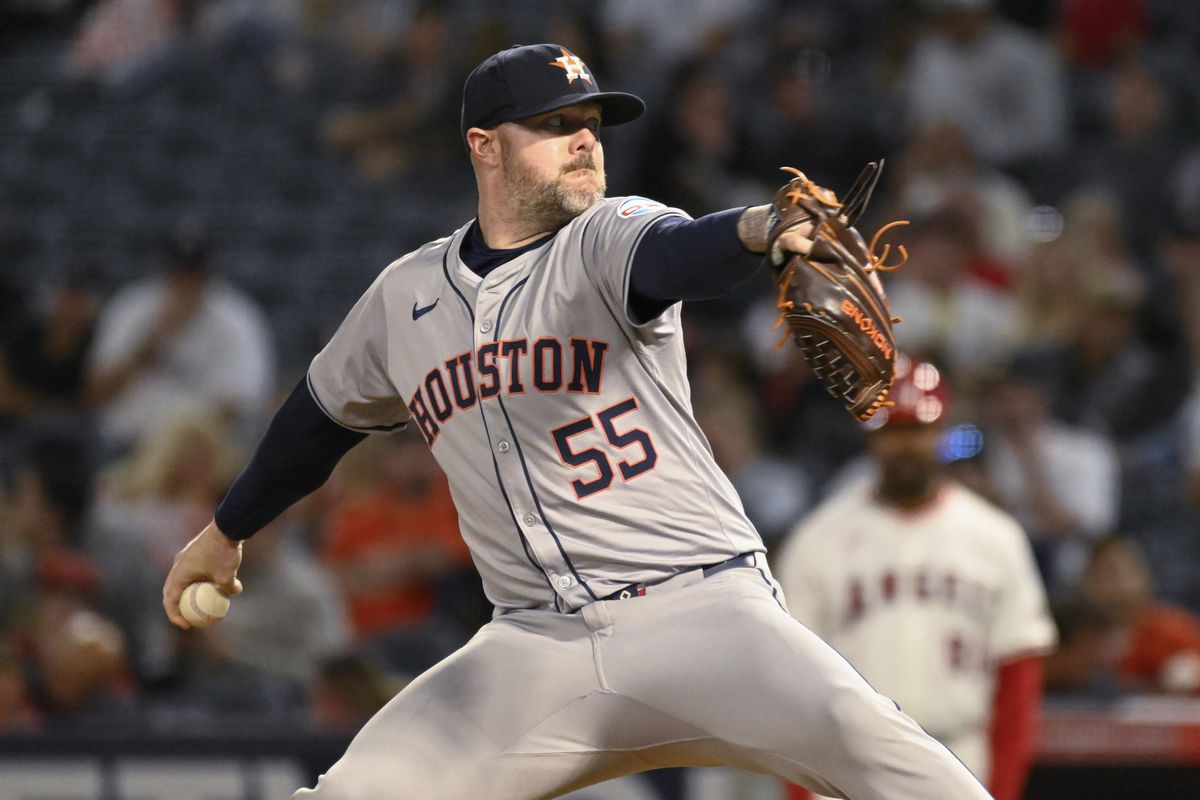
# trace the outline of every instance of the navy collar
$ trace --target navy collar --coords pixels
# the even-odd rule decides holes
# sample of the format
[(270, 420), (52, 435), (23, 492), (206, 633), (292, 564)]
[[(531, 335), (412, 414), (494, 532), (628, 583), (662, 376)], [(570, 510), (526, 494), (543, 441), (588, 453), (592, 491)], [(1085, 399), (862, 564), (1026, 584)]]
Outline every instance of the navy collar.
[(489, 247), (484, 240), (477, 218), (471, 224), (460, 245), (459, 256), (463, 263), (480, 277), (484, 277), (492, 271), (525, 253), (539, 247), (555, 235), (554, 232), (517, 248), (499, 249)]

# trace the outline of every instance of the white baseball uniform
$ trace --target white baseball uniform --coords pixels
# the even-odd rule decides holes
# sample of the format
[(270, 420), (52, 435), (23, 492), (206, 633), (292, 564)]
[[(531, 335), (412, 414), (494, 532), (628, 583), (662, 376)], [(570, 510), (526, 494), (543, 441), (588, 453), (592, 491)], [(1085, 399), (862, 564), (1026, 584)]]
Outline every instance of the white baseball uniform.
[(640, 197), (600, 201), (543, 243), (480, 278), (459, 260), (467, 226), (396, 261), (375, 281), (309, 369), (309, 391), (331, 419), (354, 430), (387, 430), (412, 420), (449, 478), (462, 529), (497, 615), (463, 649), (416, 680), (370, 721), (315, 789), (298, 791), (296, 798), (546, 798), (615, 776), (664, 766), (731, 765), (775, 774), (827, 793), (861, 800), (986, 798), (986, 792), (962, 765), (785, 610), (759, 538), (692, 416), (678, 304), (644, 325), (626, 314), (630, 266), (637, 244), (654, 221), (679, 212)]
[(893, 699), (926, 730), (945, 744), (983, 781), (989, 774), (988, 728), (997, 666), (1017, 656), (1048, 652), (1057, 638), (1027, 537), (1013, 518), (958, 483), (946, 483), (929, 506), (909, 513), (879, 502), (873, 494), (874, 480), (860, 480), (841, 489), (799, 524), (787, 540), (776, 565), (792, 614), (847, 658), (875, 688)]

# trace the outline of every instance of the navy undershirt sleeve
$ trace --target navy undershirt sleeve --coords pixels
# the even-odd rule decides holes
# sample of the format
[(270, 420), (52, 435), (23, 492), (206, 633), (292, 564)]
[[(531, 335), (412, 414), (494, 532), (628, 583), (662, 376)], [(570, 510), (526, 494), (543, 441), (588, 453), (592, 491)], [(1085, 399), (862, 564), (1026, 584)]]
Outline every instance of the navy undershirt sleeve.
[(275, 415), (250, 461), (235, 481), (216, 511), (215, 520), (218, 528), (231, 539), (240, 540), (249, 538), (294, 503), (323, 485), (342, 456), (367, 436), (338, 425), (321, 410), (308, 388), (306, 379), (302, 379)]
[(647, 230), (636, 250), (631, 267), (628, 305), (634, 319), (642, 323), (654, 318), (679, 300), (705, 300), (723, 296), (757, 272), (764, 260), (764, 256), (747, 250), (738, 237), (737, 224), (744, 208), (714, 213), (692, 220), (677, 216), (664, 217)]

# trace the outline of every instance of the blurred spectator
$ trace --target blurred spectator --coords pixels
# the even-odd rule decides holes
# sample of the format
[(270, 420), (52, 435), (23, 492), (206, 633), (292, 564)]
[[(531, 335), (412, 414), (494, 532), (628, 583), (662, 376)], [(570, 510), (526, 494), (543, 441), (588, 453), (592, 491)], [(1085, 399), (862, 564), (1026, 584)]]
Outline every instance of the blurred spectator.
[(1088, 282), (1087, 263), (1063, 236), (1054, 236), (1034, 246), (1025, 269), (1020, 274), (1016, 293), (1022, 310), (1019, 329), (1022, 347), (1033, 346), (1053, 347), (1063, 345), (1070, 341), (1085, 324), (1082, 306), (1073, 302), (1063, 302), (1063, 297), (1075, 297)]
[(204, 4), (203, 8), (197, 9), (199, 23), (206, 29), (219, 30), (229, 28), (248, 21), (261, 21), (272, 26), (289, 27), (297, 27), (302, 26), (306, 13), (312, 13), (313, 7), (320, 4), (309, 2), (294, 2), (294, 0), (217, 0)]
[(1113, 66), (1144, 48), (1150, 32), (1151, 16), (1143, 0), (1066, 0), (1056, 11), (1054, 38), (1065, 65), (1070, 89), (1072, 122), (1075, 134), (1081, 141), (1094, 140), (1104, 132), (1109, 111)]
[(891, 396), (895, 404), (879, 411), (866, 438), (873, 468), (871, 477), (844, 486), (793, 529), (775, 569), (792, 614), (836, 649), (873, 685), (955, 753), (999, 800), (1019, 799), (1034, 755), (1043, 657), (1056, 641), (1045, 595), (1027, 537), (1015, 520), (946, 476), (940, 457), (942, 434), (950, 412), (946, 381), (933, 364), (900, 357)]
[[(469, 14), (477, 26), (481, 24), (480, 12), (488, 15), (483, 25), (492, 29), (486, 33), (490, 42), (493, 36), (503, 40), (496, 49), (502, 49), (513, 44), (540, 41), (561, 43), (587, 63), (591, 72), (599, 77), (601, 84), (608, 84), (597, 21), (605, 4), (587, 0), (495, 0), (484, 7), (457, 8), (457, 12)], [(483, 43), (475, 41), (475, 49), (482, 47)]]
[(206, 405), (232, 423), (241, 432), (256, 431), (261, 424), (260, 416), (274, 386), (274, 355), (270, 332), (262, 313), (251, 299), (212, 272), (207, 244), (191, 233), (181, 233), (171, 239), (161, 274), (135, 282), (119, 290), (103, 307), (88, 365), (88, 395), (91, 402), (99, 405), (101, 430), (107, 446), (118, 453), (131, 447), (141, 435), (182, 406)]
[(1111, 437), (1117, 445), (1135, 447), (1138, 438), (1154, 433), (1175, 418), (1186, 390), (1179, 367), (1187, 365), (1180, 355), (1153, 349), (1139, 336), (1138, 319), (1145, 296), (1145, 280), (1131, 269), (1105, 271), (1104, 263), (1092, 262), (1075, 290), (1075, 326), (1060, 342), (1031, 347), (1022, 355), (1036, 370), (1048, 395), (1052, 415), (1058, 420)]
[(895, 163), (888, 162), (894, 170), (887, 180), (891, 204), (887, 218), (923, 219), (949, 208), (970, 217), (979, 234), (980, 258), (995, 262), (987, 271), (1002, 275), (1007, 272), (1020, 272), (1030, 253), (1029, 217), (1032, 205), (1028, 191), (1016, 180), (979, 159), (962, 129), (946, 118), (929, 124), (913, 133)]
[(1072, 697), (1091, 699), (1112, 699), (1120, 694), (1116, 673), (1116, 664), (1125, 632), (1125, 626), (1107, 610), (1074, 593), (1052, 603), (1054, 620), (1059, 633), (1058, 647), (1048, 655), (1045, 661), (1045, 688), (1047, 696)]
[(68, 272), (49, 285), (46, 294), (31, 317), (23, 320), (0, 341), (0, 420), (26, 417), (56, 411), (81, 411), (84, 406), (84, 370), (85, 358), (92, 341), (99, 299), (93, 284), (94, 276), (80, 272)]
[(0, 576), (0, 619), (19, 605), (23, 594), (34, 589), (42, 580), (60, 576), (74, 576), (70, 583), (86, 586), (89, 592), (99, 587), (99, 572), (81, 550), (82, 528), (91, 498), (92, 472), (85, 446), (72, 438), (47, 434), (38, 436), (25, 444), (11, 475), (6, 476), (7, 506), (0, 538)]
[(730, 40), (737, 25), (746, 22), (760, 4), (756, 1), (734, 6), (713, 1), (704, 3), (668, 2), (653, 4), (640, 3), (629, 0), (610, 0), (605, 5), (604, 23), (606, 36), (618, 56), (637, 48), (654, 50), (663, 63), (670, 65), (690, 57), (710, 57), (718, 53)]
[(694, 61), (682, 65), (673, 75), (668, 99), (659, 113), (654, 135), (647, 138), (639, 158), (639, 192), (663, 203), (681, 208), (695, 217), (744, 202), (748, 204), (758, 203), (772, 191), (751, 176), (750, 148), (739, 118), (734, 112), (734, 101), (726, 77), (710, 64)]
[[(242, 572), (246, 590), (232, 602), (228, 615), (216, 626), (183, 632), (164, 624), (160, 592), (145, 598), (143, 627), (155, 630), (138, 632), (145, 644), (159, 652), (147, 653), (143, 673), (145, 718), (157, 725), (287, 725), (310, 721), (307, 696), (308, 682), (314, 679), (322, 662), (347, 644), (342, 599), (326, 573), (313, 563), (311, 556), (283, 541), (279, 528), (291, 524), (296, 514), (287, 514), (272, 523), (276, 530), (264, 529), (263, 542), (254, 542), (256, 565), (248, 560)], [(160, 590), (164, 569), (146, 570), (143, 562), (138, 569), (150, 574), (152, 587)]]
[(614, 73), (614, 81), (643, 96), (657, 98), (663, 95), (662, 76), (671, 75), (684, 61), (699, 60), (714, 65), (729, 54), (729, 46), (740, 32), (753, 22), (765, 4), (764, 0), (743, 0), (734, 4), (723, 0), (666, 0), (651, 3), (640, 0), (609, 0), (601, 5), (599, 24), (607, 47), (606, 62)]
[(1134, 541), (1126, 537), (1113, 536), (1098, 540), (1094, 545), (1081, 583), (1080, 592), (1086, 599), (1110, 614), (1126, 628), (1117, 663), (1117, 675), (1126, 691), (1180, 694), (1200, 694), (1200, 619), (1185, 609), (1165, 604), (1156, 599), (1150, 567)]
[(1095, 283), (1101, 285), (1123, 283), (1133, 292), (1139, 291), (1136, 274), (1142, 269), (1129, 236), (1129, 219), (1122, 214), (1122, 201), (1109, 189), (1093, 185), (1080, 188), (1067, 196), (1063, 203), (1061, 238), (1080, 262), (1086, 265), (1086, 270), (1078, 276), (1083, 284)]
[(1076, 191), (1066, 198), (1063, 212), (1049, 207), (1042, 209), (1039, 236), (1041, 240), (1032, 253), (1028, 267), (1020, 273), (1018, 293), (1023, 306), (1022, 339), (1026, 346), (1043, 348), (1069, 345), (1083, 335), (1094, 320), (1085, 303), (1063, 302), (1063, 298), (1117, 294), (1136, 306), (1145, 292), (1143, 270), (1131, 248), (1117, 201), (1108, 191), (1092, 187)]
[[(822, 9), (822, 17), (816, 20), (787, 4), (771, 31), (774, 49), (765, 63), (765, 102), (752, 104), (749, 110), (749, 129), (753, 175), (766, 182), (777, 176), (783, 181), (779, 168), (785, 165), (797, 166), (821, 184), (841, 192), (847, 189), (867, 161), (881, 158), (885, 147), (875, 134), (870, 117), (862, 113), (861, 103), (847, 103), (843, 95), (864, 93), (859, 76), (835, 69), (823, 40), (834, 35), (832, 31), (821, 30), (823, 17), (836, 13), (835, 9)], [(831, 20), (825, 20), (827, 26), (837, 25)]]
[(350, 639), (344, 598), (333, 578), (295, 538), (289, 538), (286, 528), (292, 524), (293, 515), (284, 514), (256, 537), (252, 546), (254, 555), (239, 572), (246, 590), (236, 598), (229, 613), (212, 632), (231, 661), (307, 684), (315, 678), (326, 659), (348, 649)]
[(692, 380), (696, 418), (708, 440), (718, 464), (734, 485), (749, 517), (770, 550), (787, 530), (808, 506), (812, 495), (811, 481), (797, 463), (767, 452), (764, 427), (746, 379), (726, 358), (711, 358), (694, 365)]
[(145, 715), (151, 725), (162, 726), (197, 725), (224, 729), (228, 726), (287, 726), (309, 721), (306, 687), (302, 684), (235, 659), (215, 628), (172, 632), (178, 641), (173, 671), (143, 691)]
[(165, 574), (176, 554), (209, 519), (231, 481), (239, 455), (227, 424), (218, 416), (203, 408), (179, 406), (148, 429), (130, 454), (108, 465), (101, 476), (95, 518), (101, 535), (124, 554), (138, 553), (140, 565)]
[(112, 84), (120, 83), (157, 58), (170, 52), (185, 23), (189, 4), (183, 0), (100, 0), (89, 8), (81, 21), (69, 51), (68, 67), (74, 74)]
[(1060, 66), (1053, 51), (1040, 38), (992, 14), (991, 0), (929, 0), (924, 4), (931, 13), (930, 26), (914, 45), (906, 81), (911, 125), (917, 130), (945, 119), (954, 122), (964, 131), (975, 152), (988, 163), (1022, 172), (1060, 151), (1067, 141), (1067, 99)]
[[(744, 316), (740, 331), (752, 357), (747, 376), (759, 410), (759, 425), (769, 452), (794, 459), (803, 473), (812, 481), (813, 497), (823, 490), (823, 484), (844, 462), (862, 453), (861, 427), (814, 377), (798, 348), (787, 343), (779, 346), (780, 330), (773, 327), (780, 314), (773, 300), (759, 300)], [(725, 327), (707, 327), (693, 335), (686, 326), (689, 337), (707, 335), (712, 339), (706, 346), (689, 343), (689, 365), (702, 363), (702, 347), (710, 349), (719, 344)]]
[(1114, 446), (1105, 436), (1060, 422), (1051, 417), (1047, 392), (1038, 381), (1038, 373), (1027, 360), (1015, 360), (985, 388), (981, 407), (984, 413), (984, 460), (987, 477), (1006, 510), (1014, 514), (1031, 537), (1047, 587), (1053, 594), (1074, 587), (1082, 572), (1090, 542), (1114, 527), (1119, 509), (1119, 466)]
[(321, 664), (312, 685), (311, 699), (314, 722), (319, 728), (326, 730), (352, 732), (356, 731), (403, 688), (404, 681), (388, 672), (375, 660), (360, 654), (347, 654), (332, 657)]
[(964, 392), (971, 378), (1006, 361), (1018, 343), (1020, 317), (1016, 298), (1010, 289), (1009, 271), (986, 257), (975, 221), (967, 209), (943, 208), (897, 233), (897, 239), (907, 243), (909, 259), (905, 268), (889, 276), (888, 289), (893, 313), (904, 320), (895, 330), (901, 347), (913, 354), (929, 357), (944, 364)]
[(305, 11), (308, 16), (307, 24), (310, 29), (323, 29), (341, 42), (343, 50), (357, 59), (378, 63), (384, 62), (406, 44), (406, 32), (417, 16), (432, 4), (425, 0), (359, 0), (349, 3), (328, 2), (318, 0), (307, 4)]
[(1084, 143), (1077, 158), (1072, 160), (1075, 170), (1074, 185), (1103, 187), (1117, 200), (1126, 235), (1137, 252), (1146, 252), (1164, 213), (1164, 192), (1183, 156), (1185, 139), (1177, 126), (1169, 87), (1149, 61), (1142, 58), (1131, 57), (1121, 61), (1111, 74), (1107, 93), (1106, 127), (1096, 140)]
[(382, 62), (390, 85), (401, 87), (389, 93), (394, 99), (361, 108), (337, 110), (325, 119), (321, 134), (325, 143), (336, 151), (350, 153), (362, 177), (372, 181), (388, 179), (422, 162), (457, 150), (459, 143), (455, 127), (445, 122), (456, 117), (455, 111), (460, 101), (456, 70), (447, 65), (447, 54), (455, 52), (451, 45), (452, 24), (441, 6), (427, 2), (417, 10), (395, 50), (395, 54)]
[(359, 643), (378, 646), (390, 666), (419, 672), (459, 646), (472, 631), (453, 630), (440, 615), (451, 610), (439, 606), (439, 585), (458, 571), (469, 567), (469, 555), (458, 531), (458, 520), (447, 482), (420, 437), (409, 431), (389, 436), (368, 438), (347, 455), (339, 469), (348, 485), (345, 496), (329, 511), (320, 547), (321, 560), (332, 573), (347, 601), (353, 634)]
[(167, 573), (176, 552), (207, 522), (234, 476), (235, 446), (225, 422), (207, 410), (179, 406), (151, 426), (130, 454), (105, 466), (98, 483), (87, 545), (107, 577), (109, 586), (107, 602), (119, 616), (132, 645), (134, 665), (142, 682), (154, 683), (172, 671), (177, 642), (161, 608), (161, 577)]
[(127, 671), (125, 645), (121, 631), (115, 623), (96, 612), (60, 596), (48, 595), (39, 598), (32, 636), (34, 680), (34, 696), (46, 728), (76, 727), (93, 729), (130, 723), (136, 720), (135, 692)]
[(32, 700), (23, 664), (11, 647), (0, 636), (0, 735), (7, 733), (26, 733), (38, 730), (41, 720)]
[(5, 535), (0, 538), (6, 549), (0, 583), (3, 599), (3, 639), (14, 641), (28, 675), (28, 698), (43, 726), (54, 727), (128, 721), (134, 712), (124, 638), (118, 626), (99, 612), (103, 579), (99, 569), (81, 548), (82, 526), (90, 496), (91, 474), (85, 450), (73, 440), (48, 438), (33, 441), (12, 477)]
[(1142, 0), (1066, 0), (1059, 5), (1057, 21), (1059, 44), (1067, 64), (1076, 68), (1092, 70), (1109, 67), (1142, 43), (1148, 34), (1149, 16)]
[[(1157, 302), (1148, 307), (1142, 326), (1155, 346), (1172, 347), (1189, 342), (1186, 331), (1194, 309), (1186, 308), (1200, 293), (1200, 148), (1195, 148), (1184, 156), (1173, 170), (1172, 180), (1168, 186), (1163, 213), (1155, 226), (1155, 236), (1151, 254), (1153, 267), (1149, 272), (1151, 295), (1157, 299), (1168, 298), (1170, 303)], [(1195, 366), (1200, 366), (1200, 349), (1193, 348)]]

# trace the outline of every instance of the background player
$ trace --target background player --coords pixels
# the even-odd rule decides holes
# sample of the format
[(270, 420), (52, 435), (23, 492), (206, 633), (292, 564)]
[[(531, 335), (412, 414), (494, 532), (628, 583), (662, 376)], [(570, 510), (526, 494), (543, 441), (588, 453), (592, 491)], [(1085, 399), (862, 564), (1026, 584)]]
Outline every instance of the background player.
[(793, 615), (844, 655), (876, 689), (897, 701), (901, 708), (952, 750), (1002, 800), (1021, 798), (1034, 752), (1037, 710), (1041, 700), (1042, 656), (1054, 646), (1056, 636), (1028, 540), (1016, 520), (944, 474), (939, 454), (949, 395), (941, 374), (933, 364), (900, 356), (892, 396), (895, 406), (881, 410), (867, 439), (875, 472), (839, 490), (798, 525), (786, 541), (776, 566)]
[[(586, 64), (559, 45), (535, 45), (502, 51), (478, 66), (465, 85), (461, 127), (479, 186), (478, 219), (394, 262), (368, 289), (276, 416), (253, 458), (207, 527), (179, 554), (164, 587), (164, 606), (173, 622), (186, 627), (175, 606), (186, 584), (209, 577), (236, 594), (242, 540), (325, 478), (337, 460), (369, 431), (389, 431), (410, 422), (422, 433), (451, 484), (460, 526), (497, 614), (465, 647), (410, 684), (362, 729), (342, 759), (303, 798), (542, 798), (627, 773), (671, 765), (727, 764), (774, 774), (855, 800), (907, 797), (953, 800), (987, 797), (985, 791), (957, 760), (863, 681), (845, 661), (785, 613), (760, 540), (691, 415), (678, 300), (718, 296), (757, 271), (770, 231), (770, 208), (733, 209), (696, 220), (642, 197), (604, 199), (604, 156), (598, 129), (637, 118), (645, 106), (633, 95), (600, 92)], [(807, 252), (811, 226), (798, 226), (779, 240), (784, 250)]]

